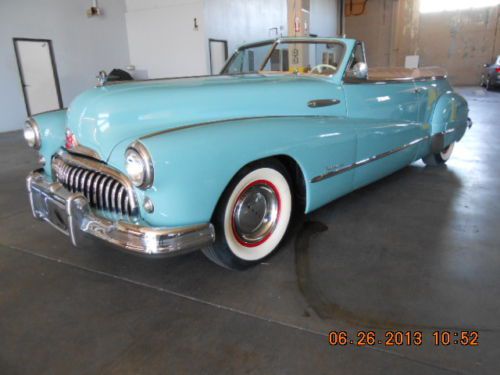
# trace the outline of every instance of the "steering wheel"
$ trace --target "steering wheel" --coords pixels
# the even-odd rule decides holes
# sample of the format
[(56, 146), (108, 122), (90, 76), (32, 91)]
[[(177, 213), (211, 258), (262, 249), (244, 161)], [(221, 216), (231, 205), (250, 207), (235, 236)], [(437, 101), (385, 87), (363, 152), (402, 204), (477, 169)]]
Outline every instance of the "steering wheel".
[(311, 69), (311, 73), (322, 74), (329, 75), (334, 73), (338, 70), (337, 69), (335, 66), (327, 64), (319, 64), (317, 65)]

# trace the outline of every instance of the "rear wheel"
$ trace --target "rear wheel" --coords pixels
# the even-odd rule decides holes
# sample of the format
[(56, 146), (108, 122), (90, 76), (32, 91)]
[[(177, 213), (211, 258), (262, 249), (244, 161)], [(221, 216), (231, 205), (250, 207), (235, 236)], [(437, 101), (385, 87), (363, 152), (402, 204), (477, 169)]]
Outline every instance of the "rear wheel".
[(222, 266), (231, 269), (244, 269), (259, 263), (274, 252), (281, 242), (289, 226), (293, 203), (290, 179), (286, 169), (281, 163), (275, 160), (266, 160), (246, 167), (237, 174), (224, 193), (215, 211), (213, 222), (216, 232), (216, 239), (213, 245), (202, 250), (209, 259)]
[(441, 165), (447, 162), (451, 156), (452, 152), (453, 152), (454, 146), (454, 142), (445, 148), (440, 152), (435, 154), (431, 154), (427, 156), (422, 159), (427, 166), (434, 166)]

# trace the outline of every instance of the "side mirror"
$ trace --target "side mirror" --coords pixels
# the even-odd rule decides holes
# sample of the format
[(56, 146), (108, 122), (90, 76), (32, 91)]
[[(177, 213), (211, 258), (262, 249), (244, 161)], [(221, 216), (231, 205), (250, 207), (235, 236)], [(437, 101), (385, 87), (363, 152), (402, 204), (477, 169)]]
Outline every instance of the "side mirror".
[(351, 71), (352, 76), (358, 79), (367, 79), (368, 77), (368, 67), (366, 63), (362, 62), (357, 62), (353, 67)]

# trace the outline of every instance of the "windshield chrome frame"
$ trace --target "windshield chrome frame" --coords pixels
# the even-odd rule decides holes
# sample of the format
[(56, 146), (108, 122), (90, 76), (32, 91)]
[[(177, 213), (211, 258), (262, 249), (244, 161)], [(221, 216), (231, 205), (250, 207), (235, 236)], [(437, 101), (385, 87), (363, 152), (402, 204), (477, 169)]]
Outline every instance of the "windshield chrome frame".
[[(284, 38), (272, 39), (243, 45), (236, 49), (236, 50), (229, 59), (221, 70), (220, 75), (230, 75), (228, 76), (238, 75), (261, 74), (268, 62), (272, 54), (278, 45), (285, 43), (291, 44), (295, 43), (314, 44), (329, 44), (335, 43), (340, 45), (344, 48), (340, 61), (343, 62), (346, 54), (347, 46), (343, 41), (333, 38), (323, 38), (301, 37), (282, 37)], [(239, 73), (224, 73), (229, 66), (233, 61), (238, 53), (246, 49), (264, 46), (270, 44), (270, 48), (257, 72)], [(324, 77), (334, 77), (339, 72), (337, 72), (332, 75)], [(292, 75), (296, 73), (288, 73)], [(286, 73), (285, 71), (280, 73)]]

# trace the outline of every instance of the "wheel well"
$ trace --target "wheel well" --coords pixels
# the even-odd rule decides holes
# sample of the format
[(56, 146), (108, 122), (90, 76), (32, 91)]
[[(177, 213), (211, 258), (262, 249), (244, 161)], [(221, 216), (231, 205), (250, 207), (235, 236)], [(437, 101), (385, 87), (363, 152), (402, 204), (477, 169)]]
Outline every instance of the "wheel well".
[(305, 212), (307, 191), (306, 190), (305, 179), (301, 169), (296, 160), (287, 155), (278, 155), (276, 156), (270, 157), (276, 159), (284, 165), (288, 172), (292, 180), (292, 187), (295, 199), (298, 206), (297, 212)]
[(255, 163), (273, 159), (279, 161), (285, 168), (289, 174), (292, 183), (291, 187), (296, 206), (295, 212), (299, 212), (304, 213), (306, 205), (306, 190), (305, 179), (301, 169), (297, 162), (291, 157), (287, 155), (277, 155), (255, 160), (246, 164), (237, 172), (226, 186), (217, 203), (212, 214), (212, 219), (223, 197), (227, 192), (229, 186), (236, 176), (245, 168)]

